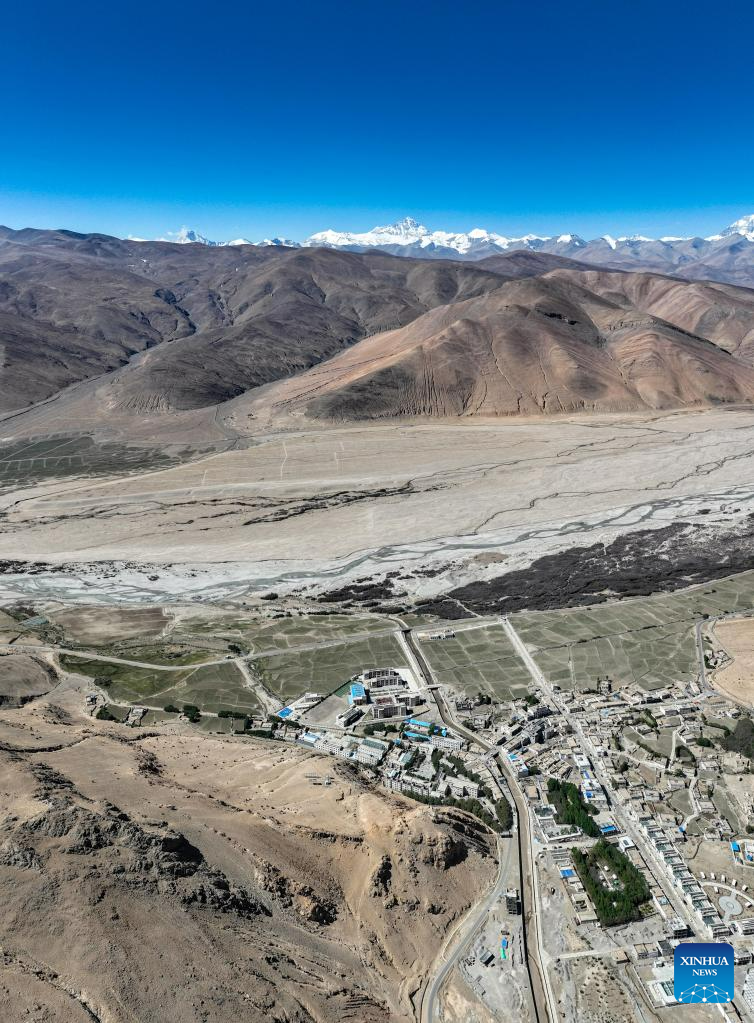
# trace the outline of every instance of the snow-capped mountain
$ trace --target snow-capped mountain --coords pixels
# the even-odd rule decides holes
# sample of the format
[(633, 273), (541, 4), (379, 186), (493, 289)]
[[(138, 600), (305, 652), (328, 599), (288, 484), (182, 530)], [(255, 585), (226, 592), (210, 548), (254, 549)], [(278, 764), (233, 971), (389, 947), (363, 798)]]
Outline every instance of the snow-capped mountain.
[(297, 248), (301, 247), (299, 243), (290, 239), (286, 239), (277, 237), (270, 239), (265, 239), (257, 243), (258, 246), (265, 246), (282, 247)]
[(194, 230), (184, 226), (177, 232), (168, 232), (166, 236), (156, 239), (157, 241), (169, 242), (177, 244), (189, 244), (196, 243), (216, 247), (217, 243), (208, 239)]
[(640, 235), (614, 237), (610, 234), (588, 241), (573, 233), (545, 236), (534, 234), (511, 238), (479, 227), (467, 232), (433, 231), (409, 217), (391, 225), (377, 227), (362, 233), (328, 230), (316, 233), (302, 243), (306, 247), (319, 246), (362, 252), (371, 249), (417, 258), (444, 258), (474, 260), (518, 250), (536, 251), (608, 266), (632, 267), (665, 271), (687, 268), (696, 263), (704, 267), (704, 274), (720, 280), (729, 268), (725, 264), (732, 259), (754, 263), (754, 249), (740, 253), (733, 246), (754, 245), (754, 214), (738, 220), (718, 234), (707, 237), (664, 237), (655, 239)]
[[(155, 240), (166, 242), (170, 242), (176, 244), (201, 244), (212, 247), (218, 247), (248, 245), (255, 244), (244, 238), (239, 238), (227, 241), (219, 242), (211, 240), (200, 234), (194, 230), (184, 226), (177, 232), (168, 232), (167, 235)], [(132, 238), (131, 240), (144, 240), (142, 239)]]
[(573, 233), (545, 236), (534, 234), (510, 237), (481, 228), (463, 232), (432, 230), (410, 217), (363, 232), (338, 231), (331, 229), (316, 233), (301, 242), (278, 237), (252, 242), (244, 238), (216, 243), (187, 226), (158, 240), (182, 244), (202, 244), (216, 247), (254, 245), (287, 248), (309, 248), (320, 247), (353, 252), (380, 251), (393, 255), (424, 259), (480, 260), (491, 257), (502, 257), (520, 249), (576, 260), (582, 263), (623, 270), (645, 270), (751, 286), (754, 279), (754, 218), (753, 214), (740, 218), (717, 234), (706, 237), (663, 236), (655, 239), (640, 235), (614, 237), (610, 233), (589, 241)]
[(481, 228), (475, 228), (467, 232), (432, 231), (409, 216), (391, 225), (377, 226), (366, 232), (352, 232), (329, 229), (313, 234), (302, 242), (278, 237), (254, 242), (243, 237), (221, 242), (210, 240), (195, 230), (185, 227), (156, 240), (182, 244), (194, 243), (220, 247), (244, 245), (295, 247), (324, 247), (363, 251), (369, 249), (382, 249), (408, 255), (417, 253), (437, 257), (449, 252), (458, 257), (475, 259), (486, 255), (518, 249), (569, 252), (595, 246), (606, 247), (613, 251), (636, 248), (645, 244), (666, 246), (681, 243), (712, 243), (737, 236), (754, 243), (754, 213), (739, 219), (717, 234), (705, 238), (666, 236), (656, 239), (641, 235), (613, 237), (609, 233), (590, 241), (572, 233), (549, 236), (530, 234), (509, 237)]
[[(519, 238), (510, 238), (477, 227), (468, 232), (457, 233), (438, 230), (432, 231), (409, 216), (392, 225), (378, 226), (365, 233), (340, 232), (328, 230), (314, 234), (302, 243), (307, 247), (328, 247), (362, 251), (371, 247), (393, 251), (397, 249), (426, 250), (425, 255), (438, 255), (449, 252), (468, 258), (476, 258), (514, 248), (538, 248), (538, 243), (550, 240), (533, 234)], [(563, 236), (575, 240), (576, 236)]]
[(729, 237), (737, 234), (742, 236), (749, 241), (754, 242), (754, 214), (752, 214), (741, 218), (722, 231), (720, 237)]

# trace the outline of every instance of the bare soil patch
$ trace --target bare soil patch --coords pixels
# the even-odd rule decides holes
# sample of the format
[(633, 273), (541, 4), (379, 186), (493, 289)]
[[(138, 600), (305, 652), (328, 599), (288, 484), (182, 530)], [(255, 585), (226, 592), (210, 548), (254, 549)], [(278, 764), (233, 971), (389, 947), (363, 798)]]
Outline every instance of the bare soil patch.
[(716, 687), (731, 699), (749, 706), (754, 706), (754, 620), (746, 618), (720, 622), (715, 625), (714, 632), (718, 640), (732, 659), (732, 662), (714, 673), (713, 680)]

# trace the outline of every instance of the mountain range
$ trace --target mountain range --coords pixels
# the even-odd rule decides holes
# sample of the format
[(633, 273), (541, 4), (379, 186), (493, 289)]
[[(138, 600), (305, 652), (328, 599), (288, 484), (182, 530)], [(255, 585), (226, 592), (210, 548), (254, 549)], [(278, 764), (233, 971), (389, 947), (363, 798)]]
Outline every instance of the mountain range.
[[(99, 234), (0, 228), (0, 409), (20, 428), (29, 405), (35, 429), (58, 433), (62, 420), (128, 428), (145, 416), (169, 422), (176, 414), (215, 409), (214, 421), (231, 415), (236, 423), (301, 415), (327, 421), (413, 417), (509, 416), (658, 409), (754, 401), (754, 291), (715, 280), (698, 281), (647, 270), (619, 269), (556, 253), (530, 249), (501, 252), (476, 260), (429, 259), (324, 247), (179, 244), (125, 240)], [(753, 245), (740, 234), (737, 245)]]
[(319, 247), (359, 252), (377, 250), (396, 255), (425, 259), (478, 260), (519, 250), (546, 253), (574, 258), (586, 263), (616, 268), (654, 270), (690, 278), (718, 280), (750, 286), (754, 285), (754, 214), (739, 219), (716, 234), (706, 237), (671, 237), (651, 238), (640, 235), (613, 237), (609, 234), (588, 241), (572, 232), (551, 236), (528, 234), (519, 237), (508, 237), (480, 228), (465, 232), (432, 231), (409, 216), (393, 225), (378, 226), (364, 233), (341, 232), (330, 229), (316, 233), (301, 242), (279, 238), (267, 239), (254, 243), (242, 238), (224, 242), (214, 242), (187, 228), (159, 240), (180, 243), (200, 243), (214, 247), (248, 245), (314, 248)]

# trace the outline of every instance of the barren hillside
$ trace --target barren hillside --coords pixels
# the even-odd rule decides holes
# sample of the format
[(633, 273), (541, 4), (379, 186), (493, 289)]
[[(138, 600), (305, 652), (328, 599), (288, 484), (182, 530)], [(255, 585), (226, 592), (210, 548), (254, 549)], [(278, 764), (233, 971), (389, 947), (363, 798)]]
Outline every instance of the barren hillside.
[[(754, 339), (754, 291), (729, 285), (686, 281), (654, 274), (591, 269), (562, 255), (525, 251), (495, 256), (477, 263), (403, 258), (384, 253), (271, 246), (216, 247), (125, 241), (100, 235), (1, 229), (0, 234), (0, 339), (4, 360), (0, 377), (0, 411), (12, 412), (14, 434), (61, 433), (61, 422), (96, 430), (119, 421), (126, 437), (139, 430), (142, 417), (154, 417), (159, 437), (168, 418), (207, 411), (213, 425), (215, 407), (236, 399), (233, 411), (264, 414), (290, 410), (329, 420), (419, 416), (509, 415), (659, 409), (748, 401), (754, 397), (751, 350)], [(26, 405), (54, 398), (54, 407), (19, 414)]]
[[(0, 933), (4, 966), (0, 1002), (19, 1020), (45, 1006), (45, 1022), (166, 1023), (173, 1020), (383, 1023), (414, 1019), (413, 1003), (445, 933), (494, 877), (493, 843), (482, 825), (458, 811), (429, 809), (391, 796), (331, 761), (259, 741), (201, 738), (176, 729), (152, 736), (78, 716), (81, 694), (57, 693), (17, 710), (0, 707), (0, 890), (4, 909)], [(326, 774), (334, 779), (328, 787), (311, 783)]]
[(301, 376), (265, 390), (254, 403), (255, 413), (305, 410), (311, 416), (335, 420), (414, 416), (504, 415), (654, 409), (745, 401), (754, 399), (754, 373), (746, 355), (754, 330), (754, 294), (734, 288), (683, 283), (652, 275), (557, 270), (545, 276), (509, 282), (488, 295), (438, 307), (398, 330), (371, 338)]
[[(224, 400), (260, 384), (303, 370), (369, 334), (403, 325), (434, 306), (484, 293), (501, 285), (501, 275), (464, 264), (407, 260), (386, 255), (246, 246), (226, 249), (137, 242), (67, 232), (5, 231), (5, 241), (0, 233), (0, 339), (4, 353), (0, 411), (18, 408), (51, 395), (61, 387), (124, 367), (112, 380), (113, 405), (135, 411), (201, 408)], [(151, 348), (148, 359), (128, 359)]]

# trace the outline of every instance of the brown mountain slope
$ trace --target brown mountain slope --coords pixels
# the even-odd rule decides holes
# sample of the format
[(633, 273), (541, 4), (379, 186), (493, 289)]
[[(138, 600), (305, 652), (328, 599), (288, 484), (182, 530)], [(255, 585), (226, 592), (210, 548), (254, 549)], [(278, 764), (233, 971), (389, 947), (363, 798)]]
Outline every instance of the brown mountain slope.
[(284, 258), (269, 262), (252, 273), (218, 282), (216, 305), (222, 308), (224, 323), (157, 349), (113, 380), (109, 390), (114, 407), (137, 410), (147, 407), (190, 409), (222, 402), (249, 389), (304, 370), (370, 334), (404, 325), (436, 305), (489, 292), (502, 284), (499, 276), (464, 265), (405, 261), (398, 258), (317, 250), (289, 250)]
[(725, 284), (701, 282), (686, 282), (654, 274), (632, 274), (593, 270), (575, 273), (560, 268), (549, 275), (553, 279), (572, 282), (586, 288), (622, 307), (637, 309), (663, 319), (685, 330), (708, 339), (720, 347), (732, 352), (748, 364), (754, 363), (754, 291)]
[[(260, 384), (305, 369), (370, 333), (402, 326), (434, 306), (484, 293), (500, 286), (501, 276), (468, 264), (407, 260), (387, 255), (252, 247), (212, 249), (205, 246), (129, 242), (97, 235), (77, 235), (65, 232), (7, 232), (0, 239), (0, 344), (5, 344), (4, 370), (15, 380), (0, 396), (0, 411), (19, 408), (64, 386), (128, 364), (130, 357), (148, 348), (156, 349), (150, 358), (128, 367), (134, 372), (117, 378), (112, 403), (127, 409), (191, 409), (217, 403)], [(27, 336), (27, 345), (7, 344), (8, 339)]]
[(521, 249), (486, 257), (482, 259), (474, 261), (474, 265), (499, 273), (511, 279), (516, 279), (541, 275), (556, 269), (587, 270), (601, 269), (592, 263), (588, 263), (572, 258), (551, 253)]
[[(604, 296), (586, 286), (591, 275), (559, 270), (548, 276), (509, 283), (491, 294), (434, 309), (404, 328), (372, 338), (298, 378), (268, 388), (254, 400), (255, 414), (305, 410), (311, 416), (334, 419), (361, 419), (418, 415), (441, 416), (559, 413), (583, 410), (620, 411), (754, 400), (754, 370), (717, 345), (631, 303), (627, 294), (612, 295), (606, 285), (619, 289), (627, 276), (626, 291), (648, 292), (655, 281), (641, 281), (646, 275), (607, 274), (602, 281)], [(719, 293), (713, 288), (710, 294), (698, 298), (697, 322), (719, 316)], [(745, 328), (743, 311), (737, 324)]]
[[(125, 241), (101, 235), (0, 229), (0, 412), (21, 409), (81, 380), (71, 397), (76, 416), (96, 425), (97, 419), (204, 409), (234, 399), (259, 409), (275, 394), (245, 397), (246, 392), (307, 371), (337, 355), (321, 372), (279, 390), (281, 404), (306, 405), (312, 415), (339, 418), (408, 415), (551, 413), (579, 410), (622, 410), (750, 399), (754, 326), (754, 292), (732, 286), (594, 269), (550, 253), (511, 253), (480, 264), (406, 259), (385, 254), (253, 246), (230, 248)], [(54, 405), (56, 414), (70, 404), (68, 394)]]

